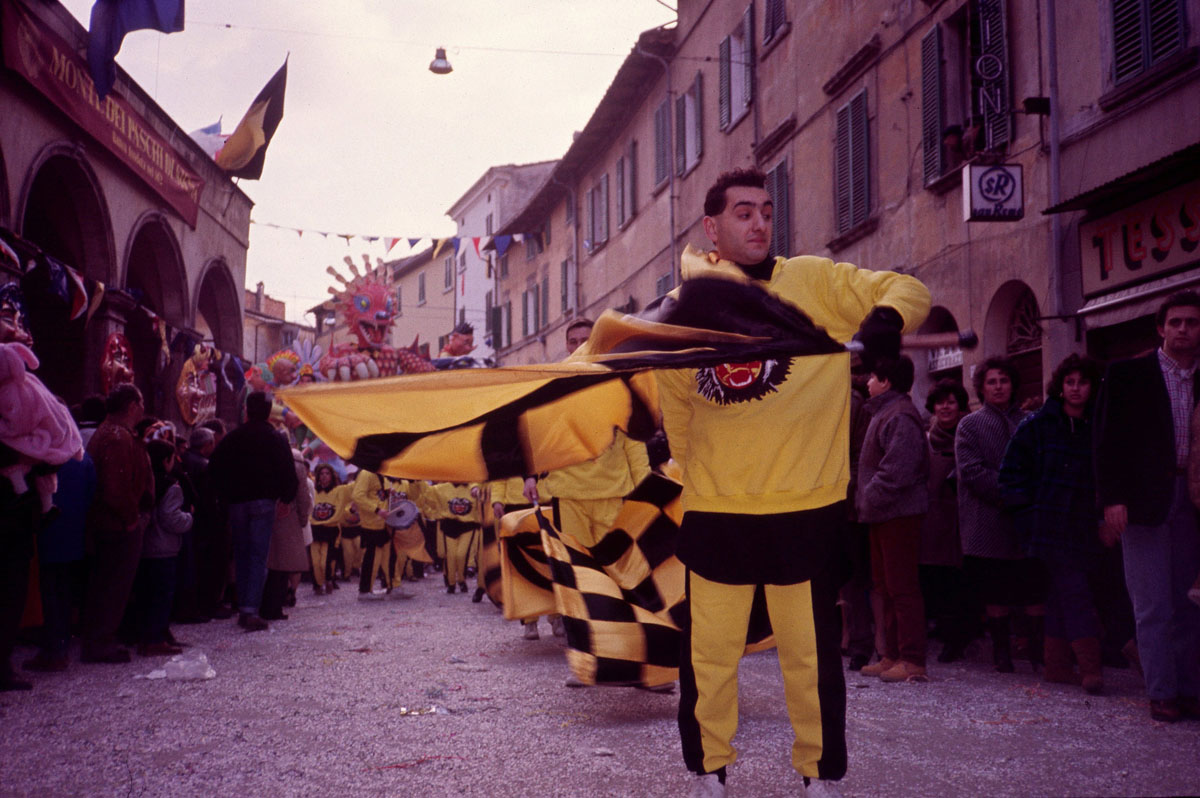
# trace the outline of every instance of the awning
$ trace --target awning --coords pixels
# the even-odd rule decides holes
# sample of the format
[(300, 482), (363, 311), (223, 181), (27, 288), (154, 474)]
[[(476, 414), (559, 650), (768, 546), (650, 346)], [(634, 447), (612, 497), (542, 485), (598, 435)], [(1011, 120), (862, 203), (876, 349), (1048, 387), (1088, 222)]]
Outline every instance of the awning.
[(1187, 147), (1044, 210), (1042, 214), (1047, 214), (1094, 209), (1100, 206), (1120, 205), (1122, 200), (1143, 198), (1192, 179), (1200, 172), (1200, 142)]
[(1200, 269), (1193, 269), (1092, 298), (1075, 313), (1077, 317), (1083, 319), (1088, 329), (1096, 329), (1124, 322), (1155, 313), (1161, 300), (1171, 293), (1200, 283)]

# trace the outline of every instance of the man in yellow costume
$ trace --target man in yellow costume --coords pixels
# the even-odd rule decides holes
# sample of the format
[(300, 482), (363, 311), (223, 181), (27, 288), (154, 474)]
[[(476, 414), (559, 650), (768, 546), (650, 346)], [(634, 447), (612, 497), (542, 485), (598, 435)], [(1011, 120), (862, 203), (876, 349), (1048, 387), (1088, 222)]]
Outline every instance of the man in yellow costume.
[[(677, 554), (687, 568), (688, 613), (682, 635), (678, 721), (685, 763), (696, 775), (693, 796), (724, 796), (726, 769), (737, 757), (731, 742), (737, 727), (737, 668), (745, 647), (752, 603), (764, 600), (772, 623), (793, 731), (792, 765), (802, 775), (808, 795), (839, 795), (834, 783), (846, 772), (845, 701), (836, 602), (839, 583), (839, 544), (849, 472), (848, 450), (850, 354), (841, 353), (657, 372), (664, 425), (673, 458), (683, 468), (683, 516)], [(682, 257), (682, 278), (721, 277), (743, 284), (752, 283), (802, 311), (837, 341), (861, 340), (866, 360), (899, 352), (901, 330), (916, 330), (930, 310), (929, 291), (915, 278), (891, 272), (874, 272), (815, 256), (770, 257), (773, 204), (761, 171), (737, 170), (721, 175), (705, 197), (703, 226), (716, 250), (706, 254), (689, 247)]]

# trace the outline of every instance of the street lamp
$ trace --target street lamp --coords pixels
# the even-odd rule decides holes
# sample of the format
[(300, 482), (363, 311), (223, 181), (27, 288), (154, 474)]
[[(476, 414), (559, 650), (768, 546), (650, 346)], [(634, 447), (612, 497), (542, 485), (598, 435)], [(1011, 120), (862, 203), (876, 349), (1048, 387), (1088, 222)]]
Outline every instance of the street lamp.
[(452, 71), (452, 67), (446, 57), (446, 53), (445, 48), (436, 48), (435, 59), (429, 64), (429, 70), (434, 73), (440, 75), (448, 74)]

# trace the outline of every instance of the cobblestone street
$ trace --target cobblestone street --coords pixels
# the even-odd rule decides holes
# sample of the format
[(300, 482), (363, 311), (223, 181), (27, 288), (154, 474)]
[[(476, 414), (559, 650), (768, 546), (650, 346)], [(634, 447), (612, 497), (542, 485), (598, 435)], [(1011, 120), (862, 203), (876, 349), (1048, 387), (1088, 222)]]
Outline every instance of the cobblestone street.
[[(290, 618), (265, 633), (243, 634), (232, 621), (176, 627), (176, 635), (206, 653), (217, 675), (207, 682), (141, 679), (165, 661), (138, 659), (127, 665), (78, 665), (63, 674), (34, 675), (34, 692), (0, 694), (0, 794), (7, 796), (389, 796), (680, 796), (689, 782), (680, 762), (674, 716), (677, 697), (622, 688), (568, 689), (562, 647), (543, 621), (541, 640), (528, 641), (488, 603), (472, 604), (468, 594), (447, 595), (438, 578), (412, 584), (414, 600), (359, 603), (350, 584), (330, 597), (315, 597), (305, 584)], [(931, 666), (930, 684), (890, 685), (848, 673), (850, 772), (841, 785), (846, 796), (1067, 795), (1179, 795), (1200, 792), (1200, 723), (1152, 723), (1137, 675), (1107, 669), (1108, 693), (1096, 699), (1076, 689), (1047, 685), (1019, 664), (1017, 675), (994, 675), (982, 647), (965, 663)], [(742, 666), (740, 759), (729, 771), (730, 796), (793, 795), (797, 782), (787, 763), (791, 737), (774, 653), (749, 656)], [(22, 648), (17, 663), (33, 652)]]

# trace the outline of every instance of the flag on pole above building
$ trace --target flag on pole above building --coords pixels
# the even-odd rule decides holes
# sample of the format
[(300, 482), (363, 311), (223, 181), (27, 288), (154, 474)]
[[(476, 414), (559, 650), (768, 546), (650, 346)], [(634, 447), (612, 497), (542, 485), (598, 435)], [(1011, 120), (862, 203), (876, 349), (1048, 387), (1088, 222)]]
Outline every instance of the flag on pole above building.
[(283, 116), (287, 74), (287, 62), (285, 58), (285, 62), (259, 93), (242, 119), (216, 156), (216, 163), (231, 176), (249, 179), (260, 179), (263, 170), (266, 150)]
[(90, 20), (87, 58), (91, 75), (100, 98), (105, 98), (115, 82), (116, 72), (114, 60), (120, 49), (125, 35), (132, 31), (143, 29), (154, 29), (167, 34), (184, 30), (184, 0), (97, 0), (92, 9)]

